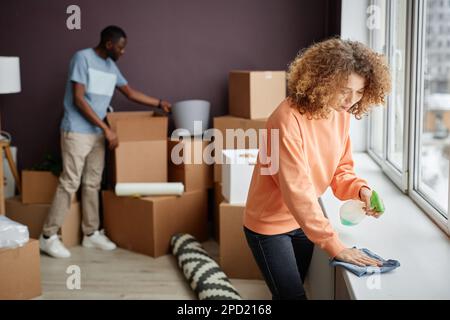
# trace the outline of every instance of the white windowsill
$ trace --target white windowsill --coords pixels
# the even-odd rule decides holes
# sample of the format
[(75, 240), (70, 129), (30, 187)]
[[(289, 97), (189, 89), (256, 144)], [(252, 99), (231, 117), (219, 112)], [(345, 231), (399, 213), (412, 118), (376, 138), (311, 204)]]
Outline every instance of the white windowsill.
[(342, 273), (350, 298), (359, 300), (372, 299), (450, 299), (450, 239), (409, 197), (401, 192), (383, 173), (373, 160), (365, 153), (354, 153), (355, 171), (358, 176), (367, 180), (372, 188), (377, 191), (384, 202), (386, 210), (383, 216), (378, 220), (367, 216), (359, 225), (351, 227), (343, 226), (339, 219), (339, 209), (343, 202), (334, 197), (330, 188), (321, 197), (329, 219), (343, 242), (350, 247), (366, 248), (386, 259), (400, 260), (401, 266), (390, 273), (382, 274), (379, 279), (380, 289), (370, 289), (378, 280), (366, 276), (360, 278), (345, 270)]

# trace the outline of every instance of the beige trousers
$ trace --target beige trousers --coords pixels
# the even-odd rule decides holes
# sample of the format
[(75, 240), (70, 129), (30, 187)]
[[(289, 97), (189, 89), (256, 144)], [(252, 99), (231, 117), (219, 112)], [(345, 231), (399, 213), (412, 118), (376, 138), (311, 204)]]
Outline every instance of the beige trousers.
[(87, 134), (72, 132), (67, 132), (61, 131), (61, 145), (63, 168), (55, 195), (43, 228), (43, 234), (46, 236), (51, 236), (57, 233), (64, 221), (65, 216), (70, 210), (72, 196), (76, 193), (81, 183), (82, 192), (81, 196), (82, 216), (82, 230), (84, 234), (90, 234), (99, 229), (99, 194), (104, 166), (105, 146), (104, 134)]

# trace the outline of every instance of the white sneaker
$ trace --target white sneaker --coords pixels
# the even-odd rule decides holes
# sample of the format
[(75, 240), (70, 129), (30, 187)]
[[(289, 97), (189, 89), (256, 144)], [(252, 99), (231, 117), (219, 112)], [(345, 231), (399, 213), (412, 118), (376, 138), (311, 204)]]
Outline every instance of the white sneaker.
[(116, 249), (116, 245), (105, 236), (103, 230), (101, 232), (97, 231), (96, 231), (90, 236), (85, 235), (83, 239), (82, 246), (88, 248), (97, 248), (99, 249), (108, 251)]
[(69, 258), (71, 255), (70, 251), (68, 250), (60, 240), (57, 234), (50, 236), (48, 239), (45, 239), (42, 234), (39, 239), (40, 249), (42, 251), (53, 257), (58, 258)]

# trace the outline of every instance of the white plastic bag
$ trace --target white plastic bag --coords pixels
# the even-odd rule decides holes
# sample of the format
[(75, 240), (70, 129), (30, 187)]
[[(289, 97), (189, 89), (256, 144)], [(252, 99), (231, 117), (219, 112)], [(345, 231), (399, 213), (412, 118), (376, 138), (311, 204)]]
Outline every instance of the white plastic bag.
[(29, 234), (28, 227), (24, 225), (18, 223), (4, 216), (0, 216), (0, 248), (12, 248), (25, 245), (29, 240)]

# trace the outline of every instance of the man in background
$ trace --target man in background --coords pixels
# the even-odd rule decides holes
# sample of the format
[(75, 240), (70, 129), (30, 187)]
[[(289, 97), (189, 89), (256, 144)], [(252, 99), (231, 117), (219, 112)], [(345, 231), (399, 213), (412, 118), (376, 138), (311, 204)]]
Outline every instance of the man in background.
[(64, 114), (61, 125), (61, 145), (63, 164), (63, 170), (59, 179), (59, 184), (40, 237), (40, 249), (55, 258), (68, 258), (71, 254), (59, 239), (57, 233), (64, 221), (65, 216), (70, 209), (72, 198), (81, 184), (82, 192), (82, 230), (84, 235), (82, 243), (83, 247), (110, 250), (116, 249), (116, 245), (107, 238), (99, 229), (99, 193), (104, 166), (105, 138), (110, 149), (116, 148), (118, 144), (118, 139), (116, 134), (104, 121), (113, 94), (116, 88), (130, 100), (147, 106), (160, 108), (165, 112), (170, 112), (171, 105), (166, 101), (148, 96), (130, 87), (115, 62), (124, 54), (127, 43), (127, 37), (124, 31), (116, 26), (108, 26), (101, 33), (100, 43), (94, 48), (88, 48), (76, 52), (70, 63), (68, 78), (65, 91), (64, 104)]

